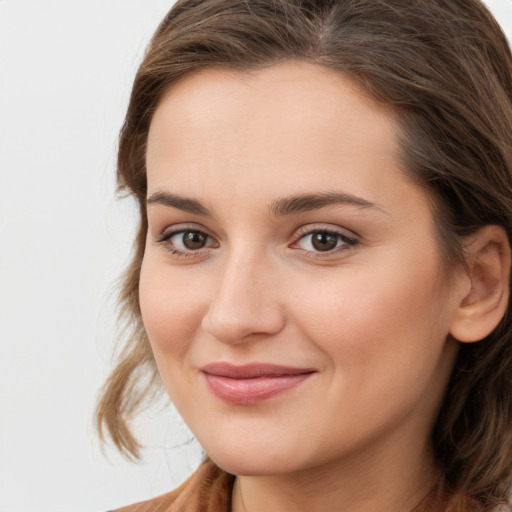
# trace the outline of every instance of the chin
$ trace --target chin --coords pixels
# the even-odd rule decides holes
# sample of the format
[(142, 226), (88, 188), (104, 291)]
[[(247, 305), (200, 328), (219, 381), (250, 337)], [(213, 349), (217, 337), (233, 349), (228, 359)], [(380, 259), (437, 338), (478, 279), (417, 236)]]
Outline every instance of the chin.
[(208, 456), (222, 469), (231, 474), (242, 476), (266, 476), (290, 473), (303, 469), (307, 464), (305, 460), (299, 459), (297, 455), (303, 450), (283, 445), (282, 441), (277, 447), (275, 443), (247, 443), (247, 439), (243, 439), (242, 443), (231, 442), (228, 447), (214, 443), (203, 447)]
[(265, 455), (261, 455), (257, 457), (249, 458), (233, 453), (222, 453), (219, 457), (211, 456), (212, 460), (223, 470), (231, 474), (239, 476), (264, 476), (277, 475), (291, 473), (298, 469), (291, 461), (277, 459), (273, 454)]

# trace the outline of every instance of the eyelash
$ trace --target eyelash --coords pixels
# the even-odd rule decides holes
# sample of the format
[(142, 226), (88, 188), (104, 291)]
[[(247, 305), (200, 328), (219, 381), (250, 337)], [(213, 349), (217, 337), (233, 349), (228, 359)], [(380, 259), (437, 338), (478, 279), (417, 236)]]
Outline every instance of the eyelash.
[[(306, 257), (319, 259), (320, 258), (328, 258), (328, 257), (351, 248), (359, 244), (359, 240), (333, 228), (319, 227), (313, 227), (315, 228), (310, 228), (301, 233), (300, 230), (296, 237), (296, 241), (292, 243), (290, 247), (298, 249), (303, 251)], [(317, 251), (298, 248), (300, 242), (305, 240), (309, 236), (320, 233), (334, 236), (337, 240), (335, 248), (327, 251)]]
[(164, 245), (167, 251), (168, 251), (174, 256), (180, 258), (193, 258), (198, 256), (202, 252), (204, 255), (204, 251), (210, 249), (209, 247), (201, 248), (197, 250), (188, 250), (178, 249), (170, 244), (170, 240), (175, 236), (180, 234), (184, 235), (186, 233), (197, 233), (206, 236), (208, 239), (213, 240), (213, 238), (203, 231), (194, 227), (183, 227), (181, 228), (163, 232), (156, 240), (156, 243)]
[[(306, 257), (319, 259), (328, 257), (351, 248), (359, 244), (359, 240), (335, 229), (322, 227), (316, 227), (299, 233), (295, 236), (295, 240), (289, 247), (302, 251)], [(154, 242), (164, 245), (166, 249), (175, 257), (180, 258), (196, 258), (201, 255), (205, 256), (205, 251), (209, 251), (212, 247), (203, 247), (196, 250), (190, 249), (183, 250), (171, 245), (170, 241), (174, 236), (187, 233), (194, 233), (204, 235), (211, 241), (213, 238), (205, 232), (194, 227), (184, 227), (162, 233)], [(299, 243), (309, 237), (317, 233), (330, 235), (337, 238), (336, 246), (332, 250), (322, 251), (309, 250), (300, 248)], [(219, 247), (217, 243), (213, 248)]]

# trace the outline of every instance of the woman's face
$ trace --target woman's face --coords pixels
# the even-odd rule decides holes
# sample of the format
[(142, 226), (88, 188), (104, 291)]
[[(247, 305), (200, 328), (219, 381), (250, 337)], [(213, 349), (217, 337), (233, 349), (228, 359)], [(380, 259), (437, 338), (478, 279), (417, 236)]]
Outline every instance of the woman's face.
[(149, 231), (140, 280), (140, 300), (143, 318), (162, 381), (177, 408), (206, 451), (222, 467), (235, 474), (276, 474), (347, 462), (364, 453), (410, 457), (427, 448), (429, 433), (454, 361), (456, 344), (447, 340), (453, 314), (459, 303), (453, 284), (448, 288), (436, 243), (434, 219), (425, 193), (403, 174), (398, 154), (396, 122), (392, 113), (364, 94), (351, 80), (339, 73), (304, 63), (294, 62), (246, 73), (223, 69), (203, 70), (180, 81), (164, 96), (151, 123), (147, 153)]

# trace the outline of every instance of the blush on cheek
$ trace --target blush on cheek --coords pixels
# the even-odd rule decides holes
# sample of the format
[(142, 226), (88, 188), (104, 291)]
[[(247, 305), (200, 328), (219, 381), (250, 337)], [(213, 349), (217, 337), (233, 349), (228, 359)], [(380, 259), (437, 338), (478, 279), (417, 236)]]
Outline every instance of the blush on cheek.
[(160, 302), (157, 300), (146, 300), (141, 303), (142, 320), (153, 350), (163, 353), (172, 352), (178, 354), (176, 355), (185, 353), (189, 344), (189, 340), (184, 331), (186, 331), (186, 323), (181, 315), (172, 314), (173, 305)]
[(166, 279), (164, 273), (154, 271), (143, 264), (139, 288), (139, 298), (143, 323), (154, 351), (162, 353), (173, 353), (177, 356), (182, 355), (186, 352), (201, 320), (201, 315), (198, 298), (192, 287), (188, 286), (180, 286), (179, 279)]

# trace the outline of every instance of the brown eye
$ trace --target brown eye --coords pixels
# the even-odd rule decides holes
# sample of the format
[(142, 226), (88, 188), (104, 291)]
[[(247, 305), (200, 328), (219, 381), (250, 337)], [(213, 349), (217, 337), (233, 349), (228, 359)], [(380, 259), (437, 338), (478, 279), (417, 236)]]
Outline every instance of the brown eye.
[(339, 235), (334, 235), (330, 233), (326, 232), (316, 232), (312, 234), (311, 243), (312, 246), (315, 250), (323, 252), (324, 251), (329, 251), (337, 247), (339, 239)]
[(182, 242), (184, 247), (189, 250), (197, 250), (205, 247), (208, 237), (206, 234), (198, 231), (185, 231), (182, 235)]
[(156, 241), (165, 245), (166, 249), (167, 249), (174, 254), (181, 254), (197, 252), (203, 249), (214, 248), (218, 247), (218, 245), (209, 235), (202, 231), (193, 229), (182, 229), (165, 233), (158, 239)]
[(358, 240), (349, 236), (342, 232), (326, 229), (314, 229), (301, 236), (297, 242), (292, 246), (295, 248), (299, 248), (311, 253), (320, 253), (337, 252), (358, 244)]

